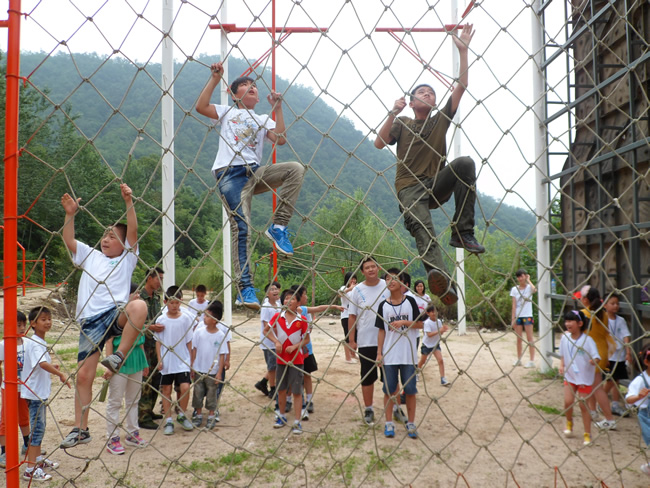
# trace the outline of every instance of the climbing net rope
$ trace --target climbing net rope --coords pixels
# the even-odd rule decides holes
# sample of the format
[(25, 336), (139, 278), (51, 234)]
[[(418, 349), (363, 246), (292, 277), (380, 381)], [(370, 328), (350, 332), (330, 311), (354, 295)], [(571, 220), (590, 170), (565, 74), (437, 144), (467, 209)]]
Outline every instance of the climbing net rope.
[[(224, 262), (222, 248), (230, 240), (212, 167), (220, 142), (220, 127), (193, 110), (215, 62), (224, 62), (228, 83), (244, 73), (254, 78), (260, 94), (257, 114), (272, 114), (265, 97), (273, 90), (282, 95), (287, 143), (274, 149), (267, 139), (261, 165), (294, 160), (305, 167), (305, 177), (291, 222), (294, 257), (279, 257), (263, 234), (272, 222), (272, 192), (254, 196), (250, 221), (250, 265), (257, 290), (276, 279), (284, 288), (307, 286), (309, 306), (339, 304), (344, 273), (352, 271), (361, 282), (360, 259), (372, 254), (383, 272), (396, 266), (412, 275), (411, 291), (427, 276), (413, 238), (406, 229), (394, 182), (397, 167), (394, 151), (375, 149), (373, 142), (397, 100), (423, 82), (434, 86), (440, 108), (448, 101), (458, 76), (454, 38), (469, 23), (476, 32), (468, 48), (469, 84), (448, 134), (449, 159), (469, 154), (477, 164), (476, 236), (488, 251), (483, 255), (460, 254), (448, 244), (454, 224), (455, 198), (431, 211), (443, 259), (459, 287), (462, 309), (431, 297), (448, 329), (440, 343), (448, 387), (441, 384), (442, 369), (432, 360), (417, 372), (414, 440), (400, 424), (393, 439), (384, 436), (384, 401), (379, 380), (374, 387), (374, 425), (363, 422), (366, 401), (357, 364), (348, 363), (339, 315), (334, 311), (313, 313), (311, 339), (319, 369), (311, 373), (313, 411), (297, 436), (290, 427), (275, 429), (275, 402), (257, 391), (267, 367), (260, 347), (260, 315), (237, 306), (225, 324), (232, 339), (216, 427), (164, 434), (164, 418), (157, 430), (139, 429), (147, 447), (108, 452), (106, 403), (101, 401), (102, 366), (93, 384), (89, 421), (92, 442), (63, 450), (59, 445), (74, 425), (74, 392), (53, 379), (43, 446), (60, 467), (47, 471), (57, 486), (441, 486), (639, 486), (646, 480), (637, 467), (648, 462), (635, 413), (617, 419), (615, 432), (592, 427), (592, 445), (582, 444), (579, 400), (573, 401), (575, 438), (565, 436), (564, 380), (557, 372), (564, 311), (581, 307), (571, 295), (586, 284), (598, 288), (604, 297), (620, 293), (621, 312), (630, 328), (631, 371), (640, 367), (633, 351), (640, 349), (650, 296), (647, 292), (648, 112), (648, 3), (641, 1), (462, 2), (455, 14), (445, 1), (322, 2), (250, 0), (228, 3), (191, 0), (163, 3), (171, 9), (171, 28), (162, 27), (159, 2), (23, 1), (20, 113), (19, 242), (23, 249), (21, 311), (44, 304), (53, 310), (53, 326), (46, 339), (53, 359), (73, 383), (78, 380), (77, 343), (81, 330), (75, 315), (80, 270), (74, 267), (62, 240), (64, 213), (59, 202), (64, 192), (81, 199), (75, 227), (77, 239), (97, 248), (107, 227), (128, 218), (118, 184), (130, 185), (138, 221), (138, 263), (132, 278), (142, 290), (149, 270), (172, 263), (175, 272), (165, 268), (165, 285), (180, 285), (186, 308), (198, 285), (207, 285), (209, 300), (226, 301), (224, 278), (238, 279)], [(535, 323), (551, 323), (529, 343), (524, 336), (522, 363), (535, 351), (536, 368), (518, 368), (511, 293), (517, 269), (525, 269), (550, 307), (532, 297)], [(159, 61), (164, 50), (173, 54), (172, 78)], [(173, 247), (162, 245), (165, 222), (171, 222)], [(165, 99), (171, 98), (173, 119), (160, 113)], [(128, 409), (120, 410), (119, 428), (128, 428)], [(532, 94), (531, 76), (542, 76), (541, 89)], [(216, 89), (211, 103), (231, 104)], [(183, 362), (178, 343), (164, 345)], [(543, 204), (534, 198), (543, 186), (548, 194)], [(172, 205), (165, 201), (163, 186), (172, 189)], [(551, 255), (542, 262), (540, 238)], [(164, 157), (172, 155), (171, 175)], [(183, 404), (173, 393), (172, 407)]]

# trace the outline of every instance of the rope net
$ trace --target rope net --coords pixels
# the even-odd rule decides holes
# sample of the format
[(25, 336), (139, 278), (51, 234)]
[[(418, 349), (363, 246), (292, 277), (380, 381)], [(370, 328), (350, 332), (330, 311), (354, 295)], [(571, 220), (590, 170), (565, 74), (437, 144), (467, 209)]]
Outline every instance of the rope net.
[[(54, 323), (45, 337), (52, 364), (59, 365), (72, 390), (53, 376), (43, 446), (56, 469), (43, 468), (53, 486), (640, 486), (648, 481), (638, 467), (648, 462), (635, 412), (615, 418), (615, 431), (591, 426), (591, 445), (583, 446), (580, 398), (571, 396), (575, 436), (567, 436), (563, 378), (558, 372), (565, 311), (582, 308), (572, 293), (589, 284), (606, 299), (620, 293), (621, 312), (631, 332), (618, 368), (637, 372), (648, 299), (647, 239), (648, 85), (648, 4), (642, 1), (513, 3), (465, 2), (454, 15), (446, 1), (322, 2), (244, 0), (227, 5), (196, 0), (174, 3), (171, 30), (163, 29), (158, 2), (68, 2), (23, 2), (20, 112), (19, 241), (25, 250), (25, 268), (18, 273), (27, 291), (19, 300), (20, 311), (47, 305)], [(338, 310), (324, 306), (312, 311), (309, 334), (318, 369), (305, 375), (306, 409), (312, 403), (300, 435), (293, 432), (294, 411), (276, 412), (275, 400), (260, 393), (274, 381), (262, 380), (268, 367), (260, 347), (261, 313), (237, 305), (222, 321), (229, 352), (220, 362), (226, 366), (217, 408), (219, 422), (186, 430), (176, 418), (181, 405), (191, 423), (193, 389), (169, 393), (175, 433), (166, 432), (165, 419), (139, 418), (140, 423), (160, 424), (156, 430), (138, 429), (147, 445), (133, 448), (133, 407), (120, 410), (116, 429), (107, 428), (107, 403), (101, 400), (105, 368), (78, 363), (79, 339), (90, 336), (76, 317), (92, 301), (80, 302), (81, 271), (66, 248), (65, 212), (59, 200), (66, 193), (80, 201), (74, 223), (74, 238), (100, 251), (106, 231), (137, 214), (137, 256), (132, 281), (150, 297), (151, 270), (174, 262), (175, 275), (165, 268), (164, 283), (182, 288), (182, 317), (199, 315), (205, 305), (194, 302), (199, 284), (207, 287), (207, 301), (237, 299), (239, 247), (233, 246), (234, 271), (224, 265), (223, 244), (231, 239), (225, 223), (249, 225), (249, 253), (244, 259), (259, 301), (268, 282), (305, 286), (308, 307), (338, 305), (347, 271), (363, 281), (360, 259), (373, 255), (381, 276), (393, 267), (410, 273), (412, 294), (419, 279), (447, 329), (439, 333), (444, 372), (432, 358), (401, 382), (416, 387), (414, 433), (396, 419), (394, 437), (385, 436), (383, 382), (374, 384), (374, 423), (366, 424), (367, 380), (346, 344)], [(215, 63), (227, 64), (226, 76), (210, 95), (210, 104), (234, 105), (219, 89), (244, 73), (253, 79), (260, 96), (254, 112), (279, 119), (266, 97), (280, 93), (286, 140), (271, 130), (259, 159), (262, 168), (272, 164), (274, 140), (277, 162), (295, 161), (305, 176), (288, 224), (294, 256), (286, 257), (264, 236), (288, 197), (279, 189), (275, 215), (270, 182), (259, 183), (248, 214), (238, 206), (222, 220), (221, 181), (211, 170), (223, 139), (221, 125), (195, 111)], [(447, 134), (448, 161), (468, 154), (475, 163), (476, 182), (445, 198), (418, 183), (432, 208), (433, 226), (422, 249), (409, 231), (421, 222), (396, 189), (396, 148), (378, 150), (373, 144), (402, 96), (406, 105), (399, 117), (413, 117), (411, 91), (424, 82), (434, 87), (437, 109), (456, 102), (453, 91), (466, 72), (470, 79)], [(531, 297), (536, 336), (523, 339), (520, 362), (532, 368), (519, 367), (511, 293), (521, 267), (552, 306), (544, 312), (536, 293)], [(75, 426), (75, 388), (84, 382), (83, 367), (91, 371), (88, 427), (92, 441), (60, 448)], [(438, 264), (457, 283), (464, 277), (465, 288), (456, 288), (464, 309), (429, 290), (429, 241), (441, 252)], [(189, 371), (185, 337), (170, 339), (160, 332), (158, 340), (169, 361)], [(472, 232), (486, 253), (457, 253), (449, 241), (467, 239), (455, 230)], [(549, 263), (538, 263), (537, 225), (548, 227)], [(395, 123), (431, 152), (438, 148), (404, 118)], [(167, 42), (173, 46), (174, 64), (171, 80), (159, 63)], [(160, 120), (165, 97), (173, 99), (173, 127)], [(97, 269), (78, 262), (95, 288), (102, 285)], [(173, 249), (162, 246), (165, 221), (173, 223)], [(165, 387), (151, 377), (155, 415)], [(531, 17), (543, 33), (541, 52), (531, 40)], [(542, 124), (547, 132), (542, 148), (535, 149), (534, 128)], [(531, 75), (540, 71), (544, 93), (532, 93)], [(534, 194), (548, 188), (547, 208), (536, 206)], [(468, 207), (476, 218), (467, 230), (459, 224)], [(163, 185), (173, 181), (173, 206), (165, 202)], [(123, 389), (140, 390), (137, 375), (123, 381)], [(125, 290), (109, 290), (108, 301), (119, 302)], [(279, 414), (288, 417), (288, 426), (274, 429)], [(459, 73), (464, 45), (469, 70)], [(173, 175), (164, 163), (167, 154), (173, 155)], [(548, 168), (541, 186), (535, 183), (541, 168)], [(420, 346), (407, 364), (419, 365)], [(411, 332), (399, 336), (413, 349)], [(538, 102), (545, 108), (543, 117), (532, 109)], [(475, 37), (462, 37), (472, 23)], [(410, 394), (400, 408), (413, 408)], [(135, 330), (135, 314), (124, 330)], [(224, 276), (234, 284), (224, 290)]]

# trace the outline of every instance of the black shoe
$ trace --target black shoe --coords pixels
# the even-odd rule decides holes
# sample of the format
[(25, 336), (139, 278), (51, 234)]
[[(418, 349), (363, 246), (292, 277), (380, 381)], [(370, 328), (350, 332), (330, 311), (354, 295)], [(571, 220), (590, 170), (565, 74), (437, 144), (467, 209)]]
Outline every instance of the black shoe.
[(463, 248), (471, 253), (478, 254), (484, 253), (486, 249), (476, 239), (473, 232), (465, 232), (458, 235), (458, 232), (452, 232), (452, 237), (450, 238), (449, 245), (453, 247), (459, 248)]
[(455, 288), (449, 277), (448, 277), (446, 273), (436, 268), (430, 270), (427, 278), (430, 291), (435, 295), (440, 297), (441, 301), (446, 305), (452, 305), (457, 302), (458, 298)]
[(267, 385), (268, 384), (266, 379), (263, 379), (259, 381), (254, 385), (256, 389), (260, 391), (263, 395), (268, 396), (269, 392)]
[(153, 420), (146, 420), (148, 421), (139, 422), (139, 427), (143, 429), (152, 430), (157, 430), (159, 426), (157, 423), (153, 422)]
[(161, 420), (163, 417), (163, 415), (161, 414), (152, 413), (151, 416), (152, 419), (155, 420)]

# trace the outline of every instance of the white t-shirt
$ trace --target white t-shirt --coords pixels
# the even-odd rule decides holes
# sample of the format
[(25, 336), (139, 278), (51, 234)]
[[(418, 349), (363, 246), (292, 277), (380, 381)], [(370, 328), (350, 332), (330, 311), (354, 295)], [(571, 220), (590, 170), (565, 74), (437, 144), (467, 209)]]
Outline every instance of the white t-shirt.
[(349, 312), (350, 294), (353, 292), (345, 293), (346, 287), (345, 285), (339, 289), (339, 293), (341, 304), (343, 310), (340, 315), (341, 319), (348, 318), (349, 316)]
[(213, 375), (217, 374), (220, 365), (221, 355), (227, 353), (227, 345), (224, 332), (217, 328), (216, 332), (212, 333), (208, 331), (206, 327), (204, 327), (194, 333), (192, 341), (192, 348), (197, 351), (193, 366), (195, 371), (200, 373)]
[[(221, 322), (218, 322), (217, 325), (218, 329), (223, 332), (225, 336), (225, 342), (228, 343), (232, 341), (232, 333), (229, 327), (225, 324)], [(202, 318), (197, 324), (194, 329), (195, 334), (198, 330), (207, 328)]]
[[(650, 376), (648, 376), (647, 372), (643, 370), (642, 375), (639, 375), (632, 380), (628, 387), (628, 391), (626, 395), (626, 398), (640, 394), (641, 389), (646, 388), (646, 382), (649, 388), (650, 386)], [(650, 403), (650, 395), (649, 395), (642, 399), (641, 399), (634, 403), (634, 405), (640, 408), (648, 408), (648, 404)]]
[(428, 317), (424, 322), (423, 330), (424, 334), (423, 339), (423, 345), (429, 348), (436, 348), (441, 340), (440, 332), (432, 337), (427, 336), (427, 332), (439, 332), (443, 326), (442, 321), (438, 318), (435, 322)]
[(252, 110), (236, 108), (236, 106), (214, 105), (219, 118), (216, 124), (221, 126), (218, 152), (212, 168), (212, 172), (228, 166), (258, 164), (262, 161), (263, 144), (267, 131), (275, 128), (276, 124), (269, 115), (257, 115)]
[[(24, 338), (22, 343), (17, 345), (17, 373), (18, 379), (21, 379), (21, 375), (23, 370), (24, 364)], [(5, 360), (4, 343), (3, 339), (0, 343), (0, 361), (4, 362)], [(4, 378), (3, 376), (1, 387), (3, 390), (5, 387)], [(19, 393), (21, 387), (20, 382), (17, 386)]]
[(203, 303), (199, 303), (198, 300), (195, 298), (189, 301), (188, 310), (195, 316), (201, 316), (207, 308), (210, 302), (206, 299)]
[(412, 294), (415, 299), (419, 309), (420, 314), (423, 314), (423, 317), (426, 317), (426, 308), (428, 307), (431, 302), (429, 295), (425, 294), (422, 296), (416, 295), (418, 294)]
[(30, 338), (24, 337), (24, 365), (21, 379), (25, 385), (21, 390), (20, 394), (22, 398), (30, 400), (39, 400), (44, 401), (49, 398), (51, 391), (51, 380), (50, 373), (40, 367), (40, 363), (45, 362), (51, 362), (46, 341), (33, 334)]
[(595, 371), (596, 365), (589, 362), (592, 360), (597, 364), (600, 359), (597, 347), (593, 339), (584, 333), (575, 341), (567, 331), (562, 337), (559, 351), (564, 360), (564, 377), (567, 382), (577, 385), (591, 385), (594, 383)]
[(120, 256), (111, 258), (79, 241), (76, 241), (77, 249), (72, 258), (75, 265), (81, 267), (83, 271), (79, 284), (76, 311), (77, 320), (95, 316), (117, 305), (122, 305), (128, 303), (132, 275), (138, 261), (137, 257), (138, 253), (137, 248), (129, 252), (130, 243), (126, 242), (125, 249)]
[(265, 324), (268, 324), (272, 318), (275, 314), (281, 311), (281, 306), (278, 304), (275, 308), (269, 301), (267, 297), (262, 304), (260, 315), (261, 324), (260, 335), (260, 347), (262, 350), (266, 349), (271, 350), (275, 350), (275, 343), (269, 338), (264, 335)]
[(616, 315), (615, 320), (609, 319), (608, 324), (609, 330), (615, 341), (617, 346), (616, 350), (609, 358), (609, 360), (619, 362), (624, 362), (626, 358), (626, 354), (624, 338), (631, 336), (629, 329), (625, 320), (623, 317)]
[(532, 286), (528, 283), (523, 290), (518, 287), (520, 286), (515, 286), (511, 289), (510, 296), (516, 299), (516, 318), (520, 318), (533, 317), (532, 297), (534, 293)]
[(376, 347), (378, 330), (375, 326), (379, 304), (384, 300), (390, 296), (384, 280), (380, 279), (377, 285), (371, 286), (366, 285), (365, 281), (357, 285), (352, 291), (350, 295), (349, 315), (356, 315), (355, 327), (357, 332), (357, 343), (358, 347)]
[(161, 344), (160, 353), (160, 357), (163, 364), (163, 368), (160, 373), (164, 375), (177, 373), (190, 372), (190, 365), (191, 359), (187, 344), (192, 341), (192, 319), (186, 314), (181, 313), (179, 317), (175, 318), (170, 318), (166, 312), (165, 314), (160, 316), (157, 322), (165, 326), (163, 331), (154, 333), (154, 338)]
[(413, 297), (405, 295), (403, 301), (399, 304), (395, 305), (391, 304), (386, 301), (382, 301), (379, 306), (375, 324), (376, 329), (382, 329), (386, 332), (382, 350), (384, 364), (389, 365), (415, 365), (418, 363), (417, 340), (419, 337), (420, 330), (412, 327), (402, 326), (398, 332), (388, 325), (399, 320), (406, 320), (411, 322), (417, 319), (419, 315), (419, 310), (416, 302)]

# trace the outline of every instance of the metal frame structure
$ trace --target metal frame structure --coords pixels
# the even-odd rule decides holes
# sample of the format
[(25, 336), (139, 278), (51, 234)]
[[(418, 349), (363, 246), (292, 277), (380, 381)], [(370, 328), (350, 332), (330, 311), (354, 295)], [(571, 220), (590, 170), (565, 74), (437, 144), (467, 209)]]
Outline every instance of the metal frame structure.
[[(543, 27), (542, 57), (540, 66), (545, 84), (543, 91), (545, 111), (541, 121), (546, 133), (546, 166), (549, 176), (544, 181), (549, 191), (548, 205), (551, 231), (544, 239), (550, 254), (552, 277), (559, 289), (552, 285), (544, 288), (544, 293), (551, 299), (554, 322), (567, 306), (575, 306), (571, 294), (586, 284), (597, 287), (605, 297), (612, 293), (622, 294), (621, 314), (626, 316), (633, 338), (642, 336), (650, 321), (650, 299), (644, 286), (650, 278), (650, 247), (647, 233), (650, 226), (650, 192), (645, 176), (650, 164), (649, 111), (647, 94), (650, 90), (650, 4), (644, 1), (626, 0), (544, 0), (535, 11)], [(549, 12), (553, 9), (563, 8), (564, 22), (560, 31), (548, 26), (558, 21), (558, 11)]]

